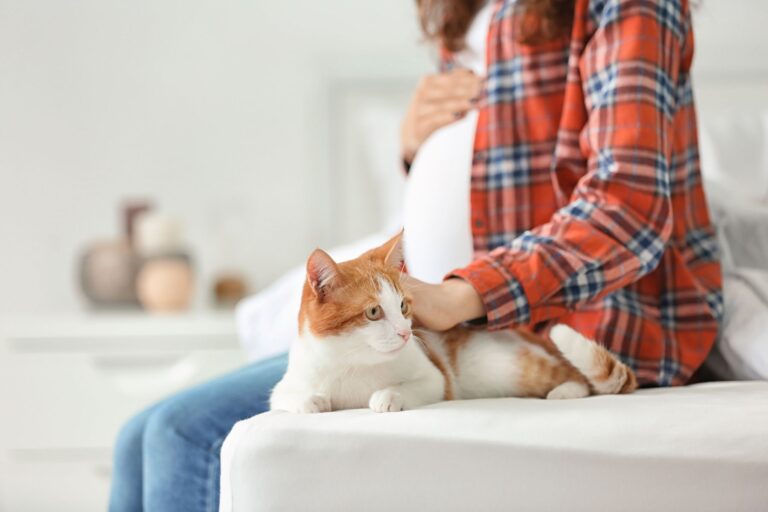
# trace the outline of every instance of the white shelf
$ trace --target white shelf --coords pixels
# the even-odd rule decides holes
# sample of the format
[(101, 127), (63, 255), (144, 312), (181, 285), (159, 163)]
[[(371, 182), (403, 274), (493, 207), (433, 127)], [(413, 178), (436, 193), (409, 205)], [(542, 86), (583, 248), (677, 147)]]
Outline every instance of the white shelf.
[(6, 341), (6, 348), (12, 352), (78, 350), (129, 350), (159, 348), (175, 349), (210, 348), (237, 348), (238, 344), (234, 313), (227, 311), (220, 312), (193, 313), (173, 315), (152, 315), (140, 312), (116, 313), (86, 313), (74, 315), (50, 315), (35, 317), (16, 317), (0, 321), (1, 329), (0, 336)]
[[(234, 314), (228, 311), (195, 312), (177, 315), (152, 315), (136, 311), (124, 313), (107, 312), (8, 318), (0, 319), (0, 409), (8, 413), (0, 427), (0, 510), (60, 510), (64, 508), (83, 512), (105, 509), (109, 486), (110, 456), (114, 439), (120, 427), (131, 415), (168, 395), (233, 370), (247, 362), (237, 340)], [(31, 492), (39, 484), (48, 489), (45, 494)], [(67, 482), (65, 486), (50, 483)]]
[(139, 311), (132, 312), (87, 312), (66, 315), (62, 314), (6, 317), (1, 320), (6, 336), (13, 337), (96, 337), (107, 335), (113, 335), (117, 332), (130, 336), (181, 334), (203, 335), (207, 334), (222, 335), (236, 335), (234, 313), (230, 311), (199, 312), (176, 314), (151, 314)]

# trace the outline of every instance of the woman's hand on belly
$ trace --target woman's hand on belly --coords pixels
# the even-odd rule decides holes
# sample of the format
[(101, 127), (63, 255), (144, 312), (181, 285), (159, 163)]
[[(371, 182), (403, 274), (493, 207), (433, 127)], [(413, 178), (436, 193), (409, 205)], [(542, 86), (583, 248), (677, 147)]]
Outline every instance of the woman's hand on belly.
[(485, 313), (485, 307), (479, 295), (471, 285), (462, 279), (449, 279), (439, 284), (429, 284), (404, 274), (402, 278), (403, 285), (412, 298), (413, 312), (417, 324), (438, 331), (447, 330), (463, 322), (483, 317)]
[(464, 116), (474, 106), (474, 101), (480, 94), (482, 79), (469, 70), (465, 69), (455, 69), (449, 72), (427, 75), (421, 79), (413, 95), (401, 128), (401, 149), (405, 160), (411, 163), (422, 143), (436, 130)]

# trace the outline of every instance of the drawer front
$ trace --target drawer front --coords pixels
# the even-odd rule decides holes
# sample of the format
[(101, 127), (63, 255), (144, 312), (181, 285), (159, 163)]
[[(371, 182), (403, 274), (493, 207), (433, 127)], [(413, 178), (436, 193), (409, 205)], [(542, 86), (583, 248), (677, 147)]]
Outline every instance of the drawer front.
[(61, 453), (35, 454), (29, 457), (17, 454), (9, 457), (8, 470), (3, 483), (3, 495), (0, 499), (0, 510), (32, 512), (103, 512), (107, 509), (110, 481), (109, 453), (105, 449), (104, 454), (83, 456), (67, 452)]
[(3, 389), (5, 416), (3, 428), (6, 448), (14, 449), (65, 449), (110, 447), (120, 426), (135, 412), (175, 392), (232, 370), (246, 363), (241, 350), (233, 348), (213, 350), (86, 353), (82, 352), (66, 353), (12, 353), (0, 363), (0, 385)]

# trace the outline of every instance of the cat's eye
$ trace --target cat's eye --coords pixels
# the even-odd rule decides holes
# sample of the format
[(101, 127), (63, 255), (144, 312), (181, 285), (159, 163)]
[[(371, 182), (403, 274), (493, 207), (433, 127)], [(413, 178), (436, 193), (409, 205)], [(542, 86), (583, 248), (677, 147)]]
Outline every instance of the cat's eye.
[(365, 310), (365, 315), (367, 319), (373, 321), (381, 319), (383, 316), (383, 309), (379, 306), (375, 306)]
[(408, 305), (405, 300), (402, 300), (400, 306), (402, 314), (406, 314), (408, 311)]

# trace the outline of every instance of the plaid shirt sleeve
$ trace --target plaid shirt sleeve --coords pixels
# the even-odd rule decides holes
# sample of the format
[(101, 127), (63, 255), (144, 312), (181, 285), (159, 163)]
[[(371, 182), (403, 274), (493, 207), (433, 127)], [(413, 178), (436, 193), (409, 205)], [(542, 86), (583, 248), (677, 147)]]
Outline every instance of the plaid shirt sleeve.
[[(589, 14), (593, 19), (594, 32), (587, 37), (578, 64), (580, 83), (569, 82), (568, 87), (579, 89), (566, 94), (582, 95), (587, 122), (580, 130), (579, 146), (587, 162), (587, 169), (550, 221), (515, 238), (511, 244), (497, 248), (466, 267), (449, 274), (469, 281), (480, 295), (485, 305), (489, 329), (500, 329), (518, 325), (533, 324), (562, 316), (584, 304), (601, 298), (640, 279), (658, 265), (673, 227), (670, 194), (671, 127), (676, 107), (675, 86), (679, 76), (687, 25), (677, 2), (617, 0), (604, 2), (589, 2)], [(558, 180), (573, 180), (565, 169), (554, 169)], [(632, 9), (611, 8), (617, 4), (634, 4)]]

